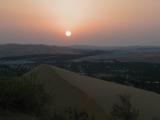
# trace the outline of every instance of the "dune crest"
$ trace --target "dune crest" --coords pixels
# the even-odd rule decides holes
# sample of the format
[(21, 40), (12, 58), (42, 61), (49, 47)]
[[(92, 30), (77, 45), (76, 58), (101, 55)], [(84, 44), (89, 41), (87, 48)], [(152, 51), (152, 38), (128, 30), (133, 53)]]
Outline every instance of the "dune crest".
[(33, 77), (34, 82), (36, 82), (36, 84), (42, 84), (45, 88), (46, 91), (51, 95), (53, 99), (49, 107), (50, 110), (53, 111), (64, 111), (69, 108), (71, 108), (75, 109), (79, 111), (84, 111), (88, 113), (90, 117), (94, 116), (95, 120), (100, 120), (98, 119), (105, 120), (107, 116), (103, 109), (99, 106), (98, 105), (95, 100), (83, 91), (77, 87), (73, 85), (55, 71), (57, 70), (53, 67), (48, 65), (41, 65), (39, 66), (30, 72), (25, 75), (25, 77)]

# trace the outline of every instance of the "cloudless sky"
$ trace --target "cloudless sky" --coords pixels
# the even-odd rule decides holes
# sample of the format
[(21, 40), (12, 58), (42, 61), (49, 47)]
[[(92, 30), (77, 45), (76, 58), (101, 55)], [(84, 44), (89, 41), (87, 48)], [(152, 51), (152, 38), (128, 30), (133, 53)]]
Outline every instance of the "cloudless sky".
[[(160, 45), (160, 0), (0, 0), (0, 44), (7, 43), (29, 43), (61, 45), (66, 45), (79, 44), (105, 46), (110, 46), (142, 45)], [(72, 33), (72, 37), (68, 38), (65, 35), (65, 31), (70, 30)]]

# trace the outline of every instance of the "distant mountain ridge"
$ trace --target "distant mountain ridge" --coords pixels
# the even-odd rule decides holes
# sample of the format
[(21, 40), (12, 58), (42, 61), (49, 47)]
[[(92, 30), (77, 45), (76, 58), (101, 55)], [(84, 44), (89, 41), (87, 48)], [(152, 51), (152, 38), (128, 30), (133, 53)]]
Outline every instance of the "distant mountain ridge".
[(5, 45), (0, 45), (0, 57), (4, 57), (19, 56), (30, 55), (45, 54), (77, 54), (81, 53), (81, 51), (77, 49), (67, 47), (51, 46), (43, 45), (39, 45), (25, 44), (27, 45), (19, 44), (3, 44)]

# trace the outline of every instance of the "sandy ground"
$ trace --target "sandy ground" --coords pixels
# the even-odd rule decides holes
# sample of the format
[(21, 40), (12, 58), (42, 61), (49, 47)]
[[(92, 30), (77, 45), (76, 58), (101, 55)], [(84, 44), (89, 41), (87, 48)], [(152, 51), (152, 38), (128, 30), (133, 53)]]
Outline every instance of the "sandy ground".
[(125, 86), (117, 84), (111, 82), (107, 82), (105, 81), (92, 78), (84, 76), (58, 68), (54, 67), (52, 67), (53, 72), (54, 71), (65, 80), (74, 86), (78, 88), (84, 92), (90, 97), (95, 100), (100, 107), (107, 113), (109, 112), (112, 106), (116, 101), (117, 103), (117, 96), (120, 94), (128, 94), (132, 95), (132, 104), (137, 108), (140, 110), (140, 119), (145, 120), (150, 120), (155, 117), (156, 117), (160, 118), (160, 95), (155, 93), (139, 89)]
[[(114, 103), (116, 103), (118, 99), (117, 99), (119, 94), (128, 94), (132, 95), (132, 103), (134, 107), (140, 110), (140, 120), (151, 120), (156, 117), (160, 119), (160, 95), (155, 93), (139, 89), (113, 83), (85, 76), (82, 76), (76, 73), (71, 72), (66, 70), (51, 66), (47, 65), (41, 65), (30, 72), (24, 75), (25, 76), (29, 78), (32, 76), (33, 80), (36, 84), (41, 84), (45, 86), (45, 90), (51, 95), (51, 101), (48, 107), (49, 110), (54, 113), (55, 109), (57, 111), (63, 111), (71, 107), (80, 111), (84, 111), (88, 112), (90, 117), (94, 115), (95, 116), (95, 120), (109, 120), (109, 113)], [(7, 120), (9, 119), (5, 119), (3, 120)]]
[(95, 118), (95, 120), (106, 120), (108, 117), (105, 111), (99, 106), (95, 100), (79, 88), (76, 86), (67, 81), (66, 78), (61, 76), (63, 73), (60, 75), (59, 76), (58, 71), (56, 72), (55, 73), (56, 69), (55, 69), (50, 66), (44, 65), (42, 65), (38, 67), (31, 72), (25, 75), (28, 76), (26, 77), (33, 76), (34, 78), (34, 82), (36, 82), (36, 84), (41, 84), (45, 86), (46, 90), (52, 97), (51, 103), (49, 104), (48, 109), (50, 109), (50, 111), (64, 111), (69, 109), (69, 107), (70, 107), (79, 111), (84, 111), (88, 113), (90, 117), (90, 119), (93, 115)]

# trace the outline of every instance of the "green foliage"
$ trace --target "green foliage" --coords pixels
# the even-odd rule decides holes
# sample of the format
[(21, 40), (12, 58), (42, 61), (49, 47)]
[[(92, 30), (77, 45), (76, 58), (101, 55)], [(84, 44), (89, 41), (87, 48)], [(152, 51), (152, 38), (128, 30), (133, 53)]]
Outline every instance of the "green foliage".
[(131, 103), (131, 96), (126, 94), (127, 95), (119, 95), (119, 103), (114, 104), (112, 108), (111, 113), (112, 120), (138, 120), (139, 114), (139, 110), (134, 108)]
[(44, 107), (48, 102), (50, 95), (46, 93), (44, 88), (42, 84), (36, 84), (32, 78), (32, 76), (30, 79), (20, 78), (20, 79), (18, 78), (14, 80), (10, 79), (11, 80), (1, 80), (0, 83), (0, 109), (3, 110), (7, 110), (17, 112), (27, 113), (32, 114), (38, 115), (42, 113), (44, 109)]

